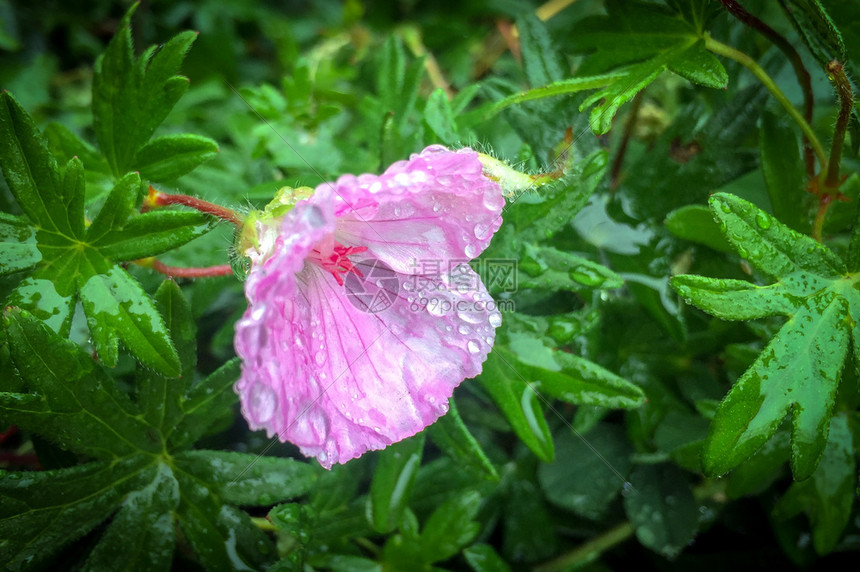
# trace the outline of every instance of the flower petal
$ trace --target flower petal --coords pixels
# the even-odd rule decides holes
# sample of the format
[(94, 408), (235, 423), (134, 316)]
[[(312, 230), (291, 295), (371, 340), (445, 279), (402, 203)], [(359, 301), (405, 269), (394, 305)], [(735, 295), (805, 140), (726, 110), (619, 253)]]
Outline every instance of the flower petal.
[[(414, 276), (394, 274), (399, 292), (381, 312), (369, 312), (370, 306), (356, 299), (329, 273), (310, 263), (295, 274), (297, 251), (277, 248), (265, 267), (271, 280), (257, 280), (247, 296), (254, 302), (245, 317), (237, 324), (237, 350), (244, 360), (242, 377), (237, 384), (245, 416), (253, 428), (262, 428), (298, 445), (304, 454), (317, 457), (326, 469), (415, 434), (446, 412), (448, 399), (461, 380), (478, 374), (490, 350), (501, 318), (479, 277), (466, 265), (458, 269), (456, 282), (448, 275), (422, 280), (419, 292), (408, 286)], [(356, 265), (372, 280), (365, 260)], [(471, 288), (457, 288), (464, 277), (471, 280)]]
[(399, 273), (418, 273), (416, 262), (428, 259), (471, 260), (483, 251), (502, 222), (500, 216), (504, 200), (498, 184), (484, 176), (477, 153), (468, 148), (452, 151), (440, 146), (431, 146), (407, 160), (394, 163), (381, 175), (342, 176), (337, 182), (320, 185), (316, 192), (330, 186), (335, 197), (335, 211), (338, 218), (336, 236), (340, 243), (368, 247), (374, 255)]

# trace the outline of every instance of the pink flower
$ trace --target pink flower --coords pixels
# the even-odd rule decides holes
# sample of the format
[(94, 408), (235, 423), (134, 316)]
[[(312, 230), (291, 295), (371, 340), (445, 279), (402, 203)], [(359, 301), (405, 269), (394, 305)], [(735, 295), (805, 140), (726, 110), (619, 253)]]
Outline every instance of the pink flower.
[(275, 228), (258, 225), (260, 252), (252, 257), (253, 265), (244, 289), (250, 306), (236, 327), (235, 348), (243, 360), (242, 375), (236, 386), (248, 424), (297, 445), (305, 455), (314, 456), (327, 468), (414, 435), (446, 413), (453, 390), (463, 380), (478, 374), (491, 348), (501, 318), (478, 275), (466, 264), (484, 250), (499, 227), (504, 199), (499, 185), (484, 175), (477, 153), (469, 149), (453, 151), (436, 145), (391, 166), (382, 175), (341, 176), (334, 184), (321, 184), (309, 198), (299, 201)]

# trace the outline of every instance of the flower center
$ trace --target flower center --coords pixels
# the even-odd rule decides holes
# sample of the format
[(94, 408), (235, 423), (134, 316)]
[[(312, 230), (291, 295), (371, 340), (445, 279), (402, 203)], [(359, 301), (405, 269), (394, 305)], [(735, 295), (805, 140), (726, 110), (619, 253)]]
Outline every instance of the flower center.
[(308, 260), (315, 264), (324, 270), (330, 272), (341, 287), (344, 283), (342, 275), (352, 272), (363, 278), (363, 275), (359, 269), (354, 266), (349, 256), (367, 251), (367, 247), (359, 246), (347, 247), (337, 242), (332, 235), (319, 242), (308, 256)]

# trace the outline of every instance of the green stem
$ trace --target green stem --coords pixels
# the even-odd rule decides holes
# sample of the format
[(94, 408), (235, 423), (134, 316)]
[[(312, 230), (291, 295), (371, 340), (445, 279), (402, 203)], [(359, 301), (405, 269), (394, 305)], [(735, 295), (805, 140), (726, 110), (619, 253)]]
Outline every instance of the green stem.
[(585, 543), (573, 550), (564, 554), (557, 558), (535, 568), (533, 572), (556, 572), (570, 569), (578, 565), (580, 566), (592, 561), (605, 551), (623, 542), (633, 535), (635, 528), (630, 522), (625, 521), (590, 541)]
[(605, 87), (623, 74), (617, 73), (581, 78), (572, 78), (555, 82), (533, 89), (517, 93), (481, 107), (463, 116), (460, 122), (466, 126), (473, 125), (488, 120), (509, 106), (529, 101), (555, 96), (576, 93), (581, 91)]
[(705, 35), (705, 47), (714, 53), (736, 61), (751, 71), (765, 86), (799, 126), (810, 143), (823, 171), (827, 168), (828, 160), (826, 151), (810, 125), (799, 111), (795, 108), (769, 75), (750, 57), (746, 54), (714, 39), (709, 35)]
[[(764, 36), (786, 55), (794, 69), (804, 97), (804, 117), (807, 122), (811, 122), (813, 117), (814, 96), (811, 84), (811, 78), (803, 63), (801, 56), (791, 43), (767, 24), (747, 11), (735, 0), (720, 0), (726, 10), (747, 26), (756, 30)], [(808, 140), (804, 136), (804, 160), (808, 177), (813, 178), (815, 174), (813, 152)]]

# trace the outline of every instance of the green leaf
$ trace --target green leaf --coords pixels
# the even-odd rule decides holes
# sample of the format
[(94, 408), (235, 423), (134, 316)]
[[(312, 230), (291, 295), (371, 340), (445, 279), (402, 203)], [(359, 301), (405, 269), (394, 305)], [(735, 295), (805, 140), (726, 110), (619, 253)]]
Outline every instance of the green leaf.
[[(612, 408), (636, 408), (644, 403), (645, 397), (640, 388), (596, 364), (567, 352), (551, 349), (531, 333), (516, 331), (508, 331), (508, 347), (513, 353), (510, 358), (510, 363), (516, 370), (533, 384), (535, 391), (566, 402), (581, 405), (596, 405)], [(501, 356), (508, 360), (507, 349), (501, 349)]]
[(449, 411), (429, 428), (429, 435), (434, 444), (453, 460), (459, 464), (490, 480), (499, 481), (499, 475), (494, 465), (488, 458), (480, 444), (472, 434), (461, 418), (453, 397), (449, 401)]
[(0, 212), (0, 276), (31, 268), (41, 261), (42, 256), (36, 244), (36, 230), (25, 221), (17, 217)]
[(196, 359), (196, 329), (190, 305), (184, 297), (176, 283), (171, 280), (164, 280), (155, 295), (156, 307), (164, 319), (180, 363), (181, 380), (170, 378), (154, 370), (139, 368), (136, 383), (137, 402), (143, 404), (143, 417), (163, 435), (168, 434), (183, 414), (181, 405), (193, 375)]
[(201, 479), (178, 468), (173, 472), (180, 486), (181, 501), (175, 516), (187, 540), (205, 569), (211, 571), (253, 570), (265, 567), (275, 556), (272, 544), (257, 527), (253, 525), (248, 514), (232, 507), (221, 504), (217, 498)]
[(480, 530), (480, 525), (474, 520), (482, 503), (481, 495), (476, 491), (468, 491), (447, 500), (434, 511), (425, 524), (420, 536), (420, 552), (423, 562), (432, 563), (446, 560), (456, 554), (464, 547), (473, 541)]
[(105, 257), (117, 262), (135, 260), (160, 254), (173, 249), (209, 232), (216, 225), (213, 217), (197, 212), (160, 210), (145, 213), (134, 217), (120, 229), (110, 230), (94, 243)]
[(474, 572), (510, 572), (510, 568), (506, 562), (501, 558), (491, 545), (487, 544), (475, 544), (468, 547), (463, 550), (463, 556)]
[(541, 460), (548, 462), (552, 461), (554, 454), (552, 438), (539, 402), (540, 398), (526, 377), (514, 368), (518, 362), (514, 354), (496, 346), (488, 356), (478, 380), (505, 416), (516, 434)]
[(630, 481), (634, 488), (624, 497), (624, 507), (639, 540), (645, 546), (669, 558), (673, 558), (693, 540), (698, 528), (698, 505), (680, 470), (670, 465), (640, 465), (631, 473)]
[(207, 137), (189, 134), (179, 134), (156, 137), (138, 149), (133, 160), (133, 164), (140, 172), (143, 178), (156, 182), (168, 182), (188, 173), (203, 163), (215, 157), (219, 150), (216, 142)]
[(749, 320), (774, 315), (792, 315), (803, 300), (788, 293), (781, 283), (765, 286), (759, 286), (743, 280), (725, 279), (716, 279), (691, 275), (678, 275), (671, 279), (670, 284), (687, 302), (715, 316), (725, 320)]
[(804, 187), (806, 176), (795, 130), (786, 118), (766, 110), (762, 115), (759, 133), (759, 144), (762, 170), (775, 217), (788, 226), (799, 231), (804, 229), (807, 212), (804, 206), (808, 195)]
[(175, 540), (175, 527), (172, 513), (179, 505), (179, 491), (178, 484), (170, 468), (160, 462), (156, 467), (152, 481), (127, 495), (118, 512), (85, 563), (84, 570), (137, 570), (168, 569), (172, 560)]
[[(137, 408), (92, 359), (74, 343), (60, 339), (43, 324), (25, 312), (11, 310), (5, 317), (11, 356), (14, 364), (34, 393), (0, 393), (0, 404), (6, 420), (46, 436), (64, 448), (97, 458), (110, 460), (142, 450), (158, 451), (158, 443), (152, 440), (153, 428), (140, 418)], [(46, 352), (40, 348), (52, 348)]]
[(129, 492), (143, 486), (151, 475), (147, 468), (151, 461), (139, 454), (114, 462), (96, 462), (56, 471), (0, 472), (0, 557), (8, 569), (17, 570), (28, 569), (47, 560), (62, 547), (81, 537), (101, 522), (120, 505)]
[(388, 447), (379, 454), (379, 459), (370, 488), (368, 517), (376, 532), (386, 533), (395, 529), (400, 523), (404, 510), (408, 504), (422, 456), (426, 435), (422, 433), (414, 437)]
[(706, 207), (701, 205), (686, 205), (671, 212), (666, 216), (665, 225), (671, 233), (680, 238), (705, 245), (722, 252), (733, 252), (732, 248), (715, 221), (710, 210)]
[(503, 554), (508, 561), (521, 562), (535, 562), (546, 558), (555, 553), (557, 538), (552, 518), (541, 493), (531, 481), (524, 479), (513, 479), (506, 491), (507, 501), (504, 507)]
[(437, 88), (428, 99), (424, 111), (424, 121), (427, 126), (435, 135), (440, 142), (450, 145), (458, 141), (460, 137), (458, 133), (456, 121), (449, 101), (443, 89)]
[(174, 421), (174, 428), (167, 432), (166, 436), (171, 447), (180, 448), (189, 446), (208, 431), (216, 419), (236, 403), (237, 397), (233, 390), (233, 386), (240, 375), (240, 360), (236, 358), (227, 362), (201, 382), (194, 385), (180, 402), (182, 416)]
[(824, 555), (833, 551), (840, 539), (851, 517), (855, 493), (856, 471), (853, 438), (847, 415), (839, 415), (832, 418), (828, 441), (821, 462), (810, 478), (802, 482), (794, 483), (774, 507), (774, 515), (780, 519), (789, 518), (801, 512), (806, 512), (809, 516), (812, 527), (814, 548), (818, 554)]
[(118, 341), (122, 340), (127, 347), (134, 350), (136, 357), (143, 363), (173, 377), (180, 375), (181, 369), (179, 359), (162, 318), (140, 285), (121, 268), (114, 266), (105, 273), (92, 275), (80, 286), (80, 297), (94, 344), (101, 360), (110, 367), (116, 365), (118, 357)]
[(776, 314), (788, 315), (789, 319), (727, 395), (717, 410), (703, 450), (703, 462), (706, 475), (720, 475), (734, 468), (772, 437), (786, 414), (792, 411), (791, 464), (795, 479), (802, 481), (813, 473), (825, 449), (835, 397), (852, 330), (855, 346), (857, 342), (856, 327), (851, 317), (860, 306), (860, 296), (855, 286), (858, 276), (845, 273), (844, 263), (831, 250), (810, 238), (793, 231), (751, 204), (731, 195), (719, 193), (711, 197), (711, 207), (726, 235), (738, 252), (758, 268), (780, 280), (772, 286), (762, 287), (740, 281), (719, 280), (684, 275), (673, 277), (672, 284), (686, 299), (715, 315), (729, 319), (747, 319)]
[(94, 344), (103, 362), (112, 366), (118, 362), (118, 340), (140, 361), (168, 375), (178, 375), (178, 360), (162, 321), (146, 292), (113, 262), (149, 256), (177, 246), (208, 231), (210, 219), (200, 215), (151, 213), (134, 217), (143, 195), (143, 186), (138, 173), (130, 173), (118, 180), (88, 229), (85, 223), (84, 204), (86, 195), (82, 162), (72, 158), (63, 170), (59, 169), (32, 120), (7, 92), (0, 96), (0, 152), (4, 177), (32, 226), (26, 228), (24, 219), (3, 215), (0, 219), (0, 240), (16, 238), (21, 242), (4, 251), (5, 259), (0, 256), (0, 269), (4, 273), (34, 268), (9, 295), (4, 304), (25, 309), (44, 321), (55, 331), (68, 336), (76, 300), (80, 296)]
[[(812, 238), (789, 229), (753, 204), (726, 193), (717, 193), (710, 198), (711, 209), (737, 253), (759, 269), (774, 277), (786, 277), (792, 274), (810, 273), (814, 276), (798, 276), (800, 281), (811, 280), (818, 276), (835, 279), (845, 273), (846, 269), (841, 259), (832, 251)], [(798, 287), (803, 288), (810, 286), (802, 283)]]
[(544, 22), (531, 12), (527, 12), (517, 19), (516, 23), (522, 52), (523, 64), (529, 84), (533, 86), (539, 86), (563, 79), (566, 74), (563, 67), (562, 58), (554, 46), (554, 42)]
[(580, 112), (602, 100), (590, 113), (590, 126), (596, 134), (606, 133), (611, 127), (613, 119), (619, 107), (656, 79), (666, 68), (693, 82), (713, 88), (724, 88), (728, 80), (727, 73), (716, 57), (705, 49), (699, 30), (686, 22), (670, 15), (652, 4), (611, 1), (607, 4), (608, 15), (588, 17), (579, 22), (571, 33), (577, 52), (597, 52), (586, 60), (579, 72), (582, 75), (601, 73), (626, 65), (618, 77), (586, 99), (580, 106)]
[(623, 287), (623, 279), (609, 268), (579, 256), (547, 246), (536, 246), (524, 242), (522, 249), (522, 255), (517, 267), (520, 272), (518, 284), (518, 288), (535, 288), (553, 290), (581, 291), (587, 288), (596, 288), (611, 289)]
[(198, 35), (193, 32), (180, 33), (157, 50), (152, 46), (138, 58), (134, 58), (130, 28), (131, 17), (137, 7), (136, 3), (127, 12), (106, 51), (95, 63), (93, 81), (93, 104), (94, 126), (98, 143), (116, 179), (137, 167), (134, 158), (188, 88), (188, 79), (177, 75), (184, 56)]
[(763, 493), (775, 480), (784, 475), (783, 465), (787, 463), (790, 457), (790, 436), (788, 431), (778, 430), (774, 437), (768, 441), (752, 456), (740, 464), (730, 475), (726, 493), (731, 499)]
[(195, 478), (207, 483), (211, 490), (226, 503), (245, 506), (269, 506), (307, 493), (317, 480), (318, 470), (308, 463), (286, 458), (268, 457), (242, 453), (200, 450), (181, 452), (174, 457), (177, 468), (184, 473), (193, 474)]
[(548, 499), (552, 503), (582, 516), (596, 520), (602, 517), (611, 501), (621, 492), (626, 477), (632, 466), (631, 456), (633, 451), (626, 439), (623, 431), (617, 426), (599, 423), (588, 435), (575, 435), (566, 427), (554, 435), (557, 454), (555, 462), (538, 465), (538, 480)]
[(31, 118), (10, 93), (3, 91), (0, 95), (0, 166), (7, 184), (21, 209), (37, 228), (73, 235), (68, 216), (68, 211), (60, 191), (61, 184), (56, 161), (48, 150), (46, 142)]

